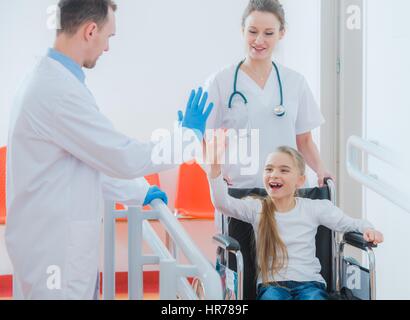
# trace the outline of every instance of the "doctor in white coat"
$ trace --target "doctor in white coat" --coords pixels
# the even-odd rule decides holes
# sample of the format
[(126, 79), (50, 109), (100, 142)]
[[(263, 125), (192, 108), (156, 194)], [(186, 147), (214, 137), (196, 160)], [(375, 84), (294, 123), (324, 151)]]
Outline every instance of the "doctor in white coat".
[[(16, 286), (24, 299), (92, 299), (96, 297), (99, 256), (99, 246), (103, 199), (117, 200), (129, 204), (144, 205), (157, 198), (166, 200), (166, 195), (157, 188), (148, 189), (145, 181), (136, 179), (177, 165), (156, 165), (151, 160), (154, 144), (136, 141), (116, 131), (110, 121), (101, 114), (92, 95), (85, 85), (85, 77), (82, 67), (93, 68), (101, 54), (109, 49), (109, 38), (115, 34), (115, 14), (116, 6), (111, 0), (62, 0), (59, 4), (61, 12), (61, 28), (57, 33), (55, 45), (39, 63), (28, 77), (17, 95), (11, 118), (8, 146), (7, 169), (7, 198), (8, 220), (6, 232), (6, 244), (14, 269)], [(205, 110), (207, 94), (192, 92), (186, 112), (182, 119), (181, 131), (194, 130), (197, 144), (202, 140), (207, 119), (212, 109), (212, 104)]]
[[(251, 154), (251, 159), (256, 165), (253, 174), (245, 174), (249, 164), (233, 154), (234, 161), (226, 161), (223, 167), (223, 175), (230, 185), (230, 194), (238, 199), (263, 192), (264, 185), (262, 179), (265, 161), (268, 155), (280, 146), (289, 146), (300, 151), (309, 166), (317, 173), (319, 185), (323, 185), (325, 178), (333, 176), (326, 169), (320, 157), (318, 149), (312, 138), (312, 131), (323, 124), (324, 120), (307, 82), (302, 75), (272, 60), (273, 51), (285, 35), (285, 12), (278, 0), (250, 0), (242, 19), (242, 30), (246, 55), (243, 61), (238, 61), (211, 76), (206, 85), (210, 98), (215, 104), (215, 109), (207, 124), (209, 129), (230, 129), (237, 132), (239, 137), (243, 136), (242, 145), (250, 146), (253, 141), (251, 131), (259, 133), (258, 149), (253, 147), (248, 149), (259, 151)], [(253, 229), (251, 225), (232, 218), (229, 224), (229, 234), (240, 242), (245, 263), (244, 278), (252, 278), (255, 271), (253, 240)], [(257, 293), (251, 281), (245, 281), (244, 290), (244, 299), (254, 299)], [(227, 150), (227, 159), (231, 160), (231, 153), (238, 150), (233, 146)]]

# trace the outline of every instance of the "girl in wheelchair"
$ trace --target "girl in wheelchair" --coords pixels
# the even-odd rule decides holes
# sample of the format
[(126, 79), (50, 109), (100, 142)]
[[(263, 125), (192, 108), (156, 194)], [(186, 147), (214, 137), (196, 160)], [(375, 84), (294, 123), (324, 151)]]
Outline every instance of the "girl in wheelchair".
[(321, 268), (320, 262), (316, 257), (315, 238), (318, 227), (322, 225), (339, 232), (362, 232), (366, 241), (378, 244), (383, 242), (383, 235), (374, 229), (370, 223), (364, 220), (354, 219), (346, 215), (328, 200), (314, 200), (295, 197), (296, 190), (304, 185), (306, 179), (305, 174), (306, 164), (300, 153), (290, 147), (279, 147), (275, 152), (268, 156), (265, 167), (263, 178), (268, 197), (260, 199), (253, 198), (237, 199), (229, 196), (227, 185), (222, 176), (220, 160), (224, 152), (225, 144), (217, 143), (221, 139), (214, 139), (206, 144), (207, 161), (210, 166), (208, 173), (212, 200), (216, 210), (223, 214), (252, 224), (255, 233), (258, 268), (258, 300), (325, 300), (329, 298), (326, 288), (326, 282), (320, 274)]

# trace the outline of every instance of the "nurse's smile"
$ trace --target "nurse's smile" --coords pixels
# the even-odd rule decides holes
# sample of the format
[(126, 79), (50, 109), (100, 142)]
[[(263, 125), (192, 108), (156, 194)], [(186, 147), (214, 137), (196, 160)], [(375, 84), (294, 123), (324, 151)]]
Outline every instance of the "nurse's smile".
[(252, 46), (252, 51), (255, 53), (263, 53), (268, 49), (263, 47), (258, 47)]

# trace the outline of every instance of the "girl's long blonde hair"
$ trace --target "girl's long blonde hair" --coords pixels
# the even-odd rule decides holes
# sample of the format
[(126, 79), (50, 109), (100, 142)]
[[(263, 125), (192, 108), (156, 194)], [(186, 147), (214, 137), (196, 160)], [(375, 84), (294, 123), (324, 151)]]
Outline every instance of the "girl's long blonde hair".
[[(258, 266), (262, 279), (262, 284), (268, 284), (271, 278), (281, 270), (286, 267), (288, 260), (288, 255), (286, 246), (280, 237), (275, 217), (276, 211), (276, 207), (271, 197), (267, 195), (262, 201), (262, 210), (258, 230), (258, 236), (256, 245)], [(287, 154), (293, 159), (301, 175), (305, 175), (305, 171), (306, 165), (303, 157), (299, 152), (292, 148), (284, 146), (276, 149), (276, 152)]]

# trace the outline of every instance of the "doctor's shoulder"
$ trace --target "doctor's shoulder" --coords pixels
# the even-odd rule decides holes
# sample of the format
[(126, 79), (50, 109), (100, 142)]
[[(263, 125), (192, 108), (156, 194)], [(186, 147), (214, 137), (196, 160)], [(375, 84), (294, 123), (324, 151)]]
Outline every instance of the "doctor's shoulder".
[(45, 76), (50, 84), (50, 88), (54, 93), (58, 93), (61, 99), (69, 97), (75, 100), (79, 101), (90, 102), (94, 103), (95, 102), (94, 98), (91, 93), (83, 83), (79, 80), (69, 71), (63, 65), (58, 62), (54, 60), (49, 58), (44, 58), (44, 67), (46, 71), (46, 75)]
[(44, 59), (40, 59), (35, 65), (26, 75), (24, 79), (18, 88), (17, 92), (17, 96), (23, 104), (23, 108), (28, 107), (32, 108), (44, 106), (45, 99), (49, 102), (59, 99), (61, 92), (57, 89), (62, 88), (58, 84), (55, 73), (44, 63)]
[(83, 85), (67, 72), (66, 73), (64, 67), (57, 62), (47, 58), (42, 58), (37, 64), (29, 76), (29, 80), (21, 91), (21, 93), (24, 98), (23, 109), (39, 116), (43, 115), (46, 117), (47, 113), (54, 114), (57, 110), (66, 106), (65, 102), (69, 100), (73, 102), (83, 102), (85, 106), (89, 100), (88, 96), (89, 94), (84, 85)]
[(57, 62), (47, 58), (43, 58), (38, 62), (36, 66), (31, 73), (30, 77), (31, 79), (30, 83), (32, 87), (34, 87), (43, 98), (47, 98), (58, 97), (68, 91), (72, 90), (76, 90), (76, 88), (73, 88), (72, 82), (68, 76), (64, 72), (60, 71), (63, 66), (60, 67)]

